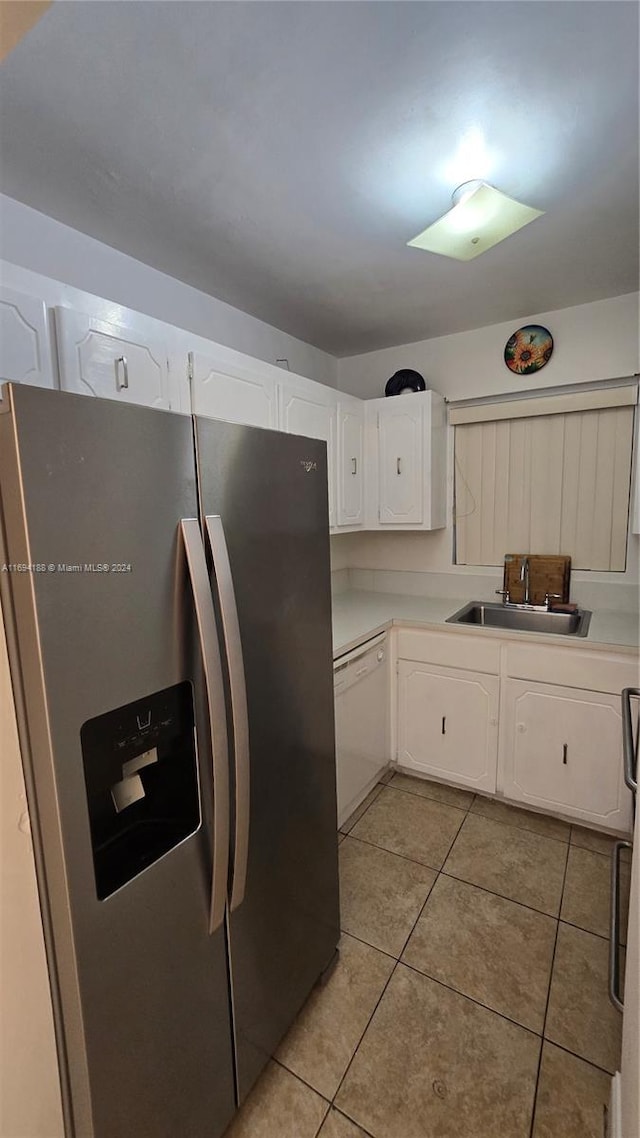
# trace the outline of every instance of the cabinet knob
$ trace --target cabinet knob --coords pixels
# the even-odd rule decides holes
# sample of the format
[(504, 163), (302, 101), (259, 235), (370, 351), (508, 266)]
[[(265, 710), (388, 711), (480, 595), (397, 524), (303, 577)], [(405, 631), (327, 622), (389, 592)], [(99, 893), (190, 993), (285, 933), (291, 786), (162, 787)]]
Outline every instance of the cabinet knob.
[(490, 725), (494, 727), (498, 727), (498, 719), (494, 717), (490, 719)]
[(516, 729), (519, 733), (525, 733), (526, 731), (526, 725), (523, 723), (518, 723)]

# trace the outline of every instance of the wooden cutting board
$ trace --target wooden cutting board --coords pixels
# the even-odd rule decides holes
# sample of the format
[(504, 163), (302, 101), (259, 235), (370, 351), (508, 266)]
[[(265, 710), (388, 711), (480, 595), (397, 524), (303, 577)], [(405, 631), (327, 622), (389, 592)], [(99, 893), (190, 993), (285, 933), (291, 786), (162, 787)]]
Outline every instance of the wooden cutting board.
[(560, 594), (563, 603), (569, 602), (570, 592), (571, 557), (562, 555), (541, 555), (509, 554), (505, 556), (504, 571), (504, 589), (509, 591), (511, 603), (524, 603), (524, 582), (520, 582), (521, 561), (526, 555), (529, 559), (529, 582), (530, 604), (543, 605), (547, 594)]

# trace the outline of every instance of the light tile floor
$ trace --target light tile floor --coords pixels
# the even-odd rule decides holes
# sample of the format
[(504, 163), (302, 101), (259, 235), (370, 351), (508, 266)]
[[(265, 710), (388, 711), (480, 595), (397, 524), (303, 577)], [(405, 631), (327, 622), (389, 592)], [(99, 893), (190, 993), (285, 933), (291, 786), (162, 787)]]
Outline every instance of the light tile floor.
[(610, 839), (591, 831), (455, 789), (398, 774), (386, 776), (340, 830), (342, 936), (339, 962), (324, 987), (316, 989), (228, 1132), (227, 1138), (476, 1138), (601, 1138), (612, 1073), (619, 1067), (621, 1018), (608, 1001), (607, 982)]

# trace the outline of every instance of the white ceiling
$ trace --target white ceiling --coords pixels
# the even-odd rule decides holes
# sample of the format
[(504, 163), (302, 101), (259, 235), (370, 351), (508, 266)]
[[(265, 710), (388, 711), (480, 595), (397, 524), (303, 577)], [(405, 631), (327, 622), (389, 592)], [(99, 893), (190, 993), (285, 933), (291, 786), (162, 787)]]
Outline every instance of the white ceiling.
[[(525, 0), (423, 2), (69, 3), (60, 0), (17, 47), (0, 69), (1, 191), (338, 356), (420, 339), (633, 291), (638, 286), (638, 8), (635, 3)], [(471, 177), (485, 177), (508, 194), (546, 211), (546, 215), (476, 260), (465, 264), (406, 247), (405, 242), (447, 209), (454, 186)]]

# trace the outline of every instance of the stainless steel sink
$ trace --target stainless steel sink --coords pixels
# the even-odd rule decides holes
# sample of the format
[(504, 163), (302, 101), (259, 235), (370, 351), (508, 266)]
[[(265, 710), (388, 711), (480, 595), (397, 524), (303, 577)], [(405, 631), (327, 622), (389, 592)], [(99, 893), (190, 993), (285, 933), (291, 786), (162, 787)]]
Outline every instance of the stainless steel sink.
[(446, 622), (537, 633), (548, 633), (569, 636), (585, 637), (588, 632), (591, 615), (591, 611), (581, 610), (574, 613), (561, 613), (542, 611), (533, 611), (507, 607), (499, 603), (485, 603), (472, 601), (448, 618)]

